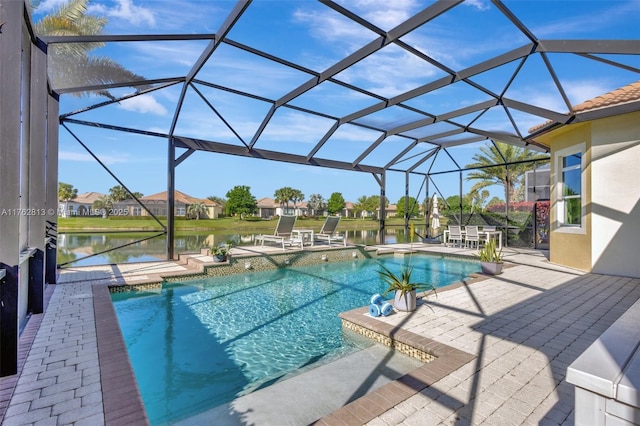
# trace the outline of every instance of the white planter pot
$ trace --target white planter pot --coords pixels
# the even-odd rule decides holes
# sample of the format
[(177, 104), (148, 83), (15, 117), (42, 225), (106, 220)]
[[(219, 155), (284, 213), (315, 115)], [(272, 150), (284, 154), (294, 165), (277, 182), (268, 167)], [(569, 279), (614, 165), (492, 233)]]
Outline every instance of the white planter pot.
[(486, 274), (493, 275), (497, 275), (501, 274), (502, 271), (503, 263), (483, 262), (481, 262), (481, 268), (483, 273)]
[(414, 291), (406, 292), (401, 295), (401, 291), (395, 291), (394, 306), (396, 310), (403, 311), (412, 311), (416, 309), (416, 290), (412, 290)]

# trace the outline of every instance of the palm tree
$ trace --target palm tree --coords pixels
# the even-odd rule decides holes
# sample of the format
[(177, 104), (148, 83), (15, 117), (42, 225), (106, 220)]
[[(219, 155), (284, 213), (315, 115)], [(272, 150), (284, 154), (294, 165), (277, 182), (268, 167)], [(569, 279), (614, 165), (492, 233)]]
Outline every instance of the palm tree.
[[(526, 171), (532, 170), (534, 166), (533, 162), (521, 163), (524, 161), (540, 158), (536, 152), (523, 148), (500, 142), (495, 142), (479, 148), (482, 153), (476, 153), (472, 158), (475, 162), (464, 166), (468, 168), (482, 167), (468, 173), (466, 180), (479, 180), (470, 190), (471, 193), (481, 193), (481, 190), (495, 184), (500, 184), (504, 186), (505, 198), (513, 201), (517, 184)], [(504, 163), (517, 163), (505, 167)], [(548, 162), (548, 158), (541, 158), (541, 161)]]
[(277, 189), (274, 194), (275, 201), (288, 210), (289, 204), (292, 199), (294, 195), (293, 188), (289, 187), (282, 187), (284, 188)]
[(207, 213), (207, 209), (204, 203), (202, 202), (196, 202), (194, 203), (189, 205), (187, 212), (189, 216), (194, 217), (198, 220), (200, 219), (202, 215)]
[(324, 199), (321, 194), (311, 194), (308, 201), (308, 205), (313, 211), (314, 217), (317, 217), (318, 212), (326, 209), (327, 205), (326, 201)]
[(107, 218), (109, 215), (110, 210), (113, 208), (113, 202), (110, 196), (104, 196), (94, 202), (92, 206), (95, 210), (103, 210), (102, 214), (103, 218)]
[(111, 198), (113, 202), (118, 202), (130, 198), (130, 196), (128, 192), (122, 186), (118, 185), (109, 189), (109, 195)]
[[(54, 89), (73, 87), (80, 87), (116, 83), (130, 83), (144, 81), (144, 77), (138, 75), (126, 69), (121, 65), (109, 58), (94, 55), (89, 56), (90, 51), (105, 46), (102, 42), (88, 42), (86, 43), (64, 43), (52, 44), (48, 46), (49, 76)], [(90, 0), (71, 0), (60, 6), (52, 13), (46, 16), (35, 25), (35, 31), (40, 36), (65, 36), (98, 35), (103, 34), (103, 29), (107, 22), (106, 18), (86, 15), (87, 5)], [(105, 96), (113, 100), (116, 99), (106, 90), (72, 92), (76, 96), (82, 96), (91, 93)], [(139, 90), (150, 86), (137, 86)]]
[(305, 197), (301, 190), (295, 189), (293, 189), (292, 191), (291, 202), (292, 200), (294, 206), (294, 210), (296, 209), (297, 203), (303, 201)]

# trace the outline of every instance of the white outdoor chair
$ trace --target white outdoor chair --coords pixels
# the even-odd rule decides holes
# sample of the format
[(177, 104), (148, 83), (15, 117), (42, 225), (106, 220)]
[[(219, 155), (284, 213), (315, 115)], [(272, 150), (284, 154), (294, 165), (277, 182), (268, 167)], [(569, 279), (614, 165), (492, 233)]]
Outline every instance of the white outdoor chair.
[(314, 239), (320, 241), (327, 241), (330, 247), (332, 242), (342, 241), (345, 247), (347, 243), (346, 236), (341, 234), (336, 233), (335, 231), (340, 220), (340, 216), (328, 216), (325, 221), (319, 233), (314, 233)]
[(465, 229), (466, 233), (465, 238), (465, 247), (471, 247), (475, 245), (476, 248), (479, 248), (480, 240), (478, 226), (466, 226)]
[(297, 240), (293, 240), (291, 235), (296, 222), (297, 216), (282, 215), (279, 219), (273, 235), (264, 234), (262, 235), (256, 236), (255, 241), (256, 246), (259, 241), (263, 247), (265, 241), (274, 242), (282, 244), (283, 252), (285, 249), (285, 243), (300, 243), (301, 249), (303, 243), (302, 239)]
[(461, 227), (457, 225), (449, 225), (448, 228), (448, 233), (447, 244), (448, 246), (451, 241), (455, 242), (455, 241), (459, 242), (461, 248), (463, 240)]

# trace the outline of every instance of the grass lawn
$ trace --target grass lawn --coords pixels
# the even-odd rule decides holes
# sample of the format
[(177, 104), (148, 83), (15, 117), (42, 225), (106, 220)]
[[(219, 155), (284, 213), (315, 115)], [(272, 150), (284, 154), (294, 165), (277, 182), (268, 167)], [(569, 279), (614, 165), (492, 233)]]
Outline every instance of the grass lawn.
[[(58, 232), (114, 231), (161, 230), (160, 225), (151, 218), (128, 219), (123, 218), (80, 217), (60, 218), (58, 220)], [(206, 219), (196, 220), (176, 219), (175, 224), (176, 231), (184, 230), (193, 231), (204, 231), (219, 232), (232, 230), (239, 232), (245, 231), (250, 232), (264, 232), (271, 233), (275, 228), (278, 219), (257, 221), (251, 220), (240, 220), (236, 218), (221, 218), (217, 219)], [(339, 223), (338, 230), (371, 229), (378, 229), (379, 223), (374, 220), (349, 219), (344, 218)], [(324, 218), (299, 218), (296, 223), (296, 228), (309, 228), (319, 231), (324, 222)], [(401, 225), (405, 222), (402, 218), (390, 218), (385, 221), (386, 226)], [(410, 221), (419, 225), (424, 225), (424, 219), (413, 219)], [(166, 220), (161, 221), (166, 225)]]

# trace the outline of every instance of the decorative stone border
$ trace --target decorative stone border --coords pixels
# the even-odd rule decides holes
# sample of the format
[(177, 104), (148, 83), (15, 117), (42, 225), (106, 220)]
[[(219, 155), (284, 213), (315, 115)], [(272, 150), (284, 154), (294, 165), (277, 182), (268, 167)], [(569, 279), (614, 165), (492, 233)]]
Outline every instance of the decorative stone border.
[(434, 357), (434, 359), (392, 382), (385, 385), (346, 405), (313, 423), (320, 426), (345, 425), (361, 425), (369, 422), (405, 400), (437, 382), (462, 366), (474, 360), (476, 356), (386, 323), (369, 316), (367, 308), (360, 308), (339, 314), (342, 320), (367, 330), (374, 335), (380, 335), (392, 341), (396, 341), (414, 349), (419, 353), (425, 353)]
[(363, 336), (371, 339), (385, 346), (394, 348), (396, 350), (404, 354), (415, 358), (424, 363), (430, 362), (436, 359), (434, 355), (394, 339), (394, 338), (377, 332), (344, 319), (342, 319), (342, 326)]

